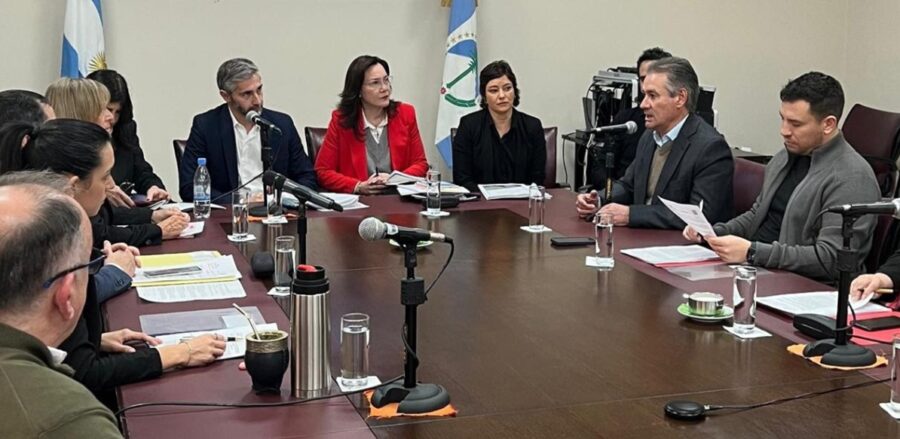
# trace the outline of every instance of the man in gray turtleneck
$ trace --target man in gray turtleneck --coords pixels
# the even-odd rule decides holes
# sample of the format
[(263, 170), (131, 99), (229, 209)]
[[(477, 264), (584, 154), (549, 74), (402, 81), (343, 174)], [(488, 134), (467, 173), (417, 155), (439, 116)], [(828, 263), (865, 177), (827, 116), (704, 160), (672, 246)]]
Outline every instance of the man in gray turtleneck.
[[(818, 72), (809, 72), (789, 82), (781, 91), (781, 133), (786, 148), (776, 154), (766, 168), (762, 191), (749, 211), (729, 221), (713, 226), (718, 237), (704, 237), (714, 251), (727, 263), (747, 263), (763, 267), (784, 269), (825, 282), (833, 282), (837, 252), (841, 245), (841, 216), (828, 213), (818, 219), (817, 214), (827, 207), (852, 203), (868, 203), (878, 201), (880, 193), (873, 171), (867, 162), (847, 143), (838, 127), (844, 104), (844, 96), (840, 83), (832, 77)], [(860, 271), (871, 246), (875, 217), (862, 217), (854, 224), (852, 240), (856, 258), (856, 266)], [(701, 239), (691, 227), (684, 229), (684, 237), (695, 242)]]

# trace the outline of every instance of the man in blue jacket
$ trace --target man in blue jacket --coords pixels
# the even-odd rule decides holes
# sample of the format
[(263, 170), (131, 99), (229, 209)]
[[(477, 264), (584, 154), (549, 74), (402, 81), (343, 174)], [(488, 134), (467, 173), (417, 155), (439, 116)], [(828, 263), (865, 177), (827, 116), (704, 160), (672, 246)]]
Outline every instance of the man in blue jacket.
[(270, 132), (269, 141), (272, 152), (272, 169), (303, 185), (316, 189), (316, 175), (311, 162), (303, 149), (298, 132), (291, 117), (286, 114), (263, 108), (263, 84), (258, 68), (252, 61), (241, 57), (225, 61), (219, 68), (216, 78), (219, 92), (225, 103), (215, 108), (194, 117), (192, 126), (179, 171), (179, 192), (183, 201), (193, 201), (193, 178), (199, 157), (205, 157), (211, 178), (211, 195), (213, 199), (253, 180), (247, 187), (252, 191), (261, 193), (263, 189), (261, 178), (252, 180), (264, 171), (261, 150), (262, 129), (246, 117), (248, 111), (255, 111), (278, 127), (282, 133)]

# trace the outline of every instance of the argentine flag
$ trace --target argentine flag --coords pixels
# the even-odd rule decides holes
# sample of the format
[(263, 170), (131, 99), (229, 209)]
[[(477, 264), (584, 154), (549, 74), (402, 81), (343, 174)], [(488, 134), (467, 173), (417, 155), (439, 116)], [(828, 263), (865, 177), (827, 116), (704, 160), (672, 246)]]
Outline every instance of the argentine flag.
[(446, 53), (443, 76), (441, 85), (435, 139), (435, 144), (448, 167), (452, 168), (452, 159), (451, 128), (456, 128), (461, 117), (477, 109), (478, 85), (478, 71), (476, 37), (476, 7), (475, 0), (453, 0), (450, 11), (449, 30), (445, 48)]
[(93, 71), (106, 68), (104, 41), (100, 0), (67, 0), (62, 48), (61, 76), (78, 78), (84, 77)]

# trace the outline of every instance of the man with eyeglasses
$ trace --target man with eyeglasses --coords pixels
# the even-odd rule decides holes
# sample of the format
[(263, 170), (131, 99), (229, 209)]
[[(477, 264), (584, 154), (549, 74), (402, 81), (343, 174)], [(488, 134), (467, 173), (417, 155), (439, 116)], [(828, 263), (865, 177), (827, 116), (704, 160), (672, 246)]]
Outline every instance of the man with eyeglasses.
[[(316, 178), (311, 161), (304, 151), (297, 129), (289, 115), (263, 107), (263, 83), (257, 67), (252, 61), (242, 58), (236, 58), (224, 62), (218, 69), (217, 80), (220, 95), (225, 103), (194, 118), (179, 170), (179, 192), (183, 201), (193, 201), (193, 177), (198, 165), (198, 158), (205, 158), (211, 179), (211, 197), (215, 199), (242, 185), (247, 185), (251, 192), (262, 193), (263, 187), (261, 178), (257, 178), (263, 171), (262, 136), (267, 134), (272, 157), (272, 169), (303, 185), (317, 189)], [(247, 118), (248, 111), (254, 111), (277, 127), (281, 131), (263, 129)]]
[(73, 369), (61, 364), (67, 353), (55, 348), (71, 334), (79, 320), (85, 303), (90, 272), (98, 270), (103, 263), (103, 256), (91, 259), (92, 239), (90, 224), (86, 214), (73, 199), (49, 187), (37, 185), (21, 184), (0, 187), (0, 273), (0, 352), (0, 412), (4, 413), (0, 426), (0, 437), (31, 438), (121, 438), (112, 414), (82, 385), (70, 378)]

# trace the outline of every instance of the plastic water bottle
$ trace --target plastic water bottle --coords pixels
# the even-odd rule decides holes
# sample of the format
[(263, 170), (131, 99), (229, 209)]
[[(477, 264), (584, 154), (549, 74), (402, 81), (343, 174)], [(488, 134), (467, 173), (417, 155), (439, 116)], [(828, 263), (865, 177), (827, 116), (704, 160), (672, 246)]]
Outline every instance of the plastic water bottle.
[(206, 166), (206, 158), (198, 158), (198, 166), (195, 172), (193, 181), (194, 193), (194, 214), (196, 219), (207, 219), (210, 215), (210, 204), (211, 182), (210, 176)]

